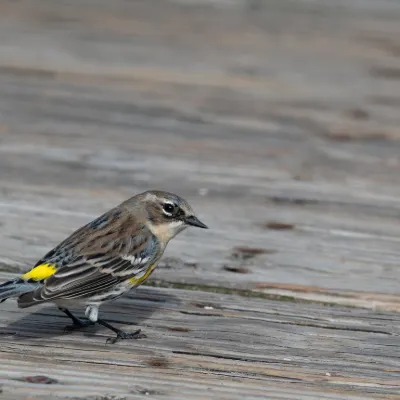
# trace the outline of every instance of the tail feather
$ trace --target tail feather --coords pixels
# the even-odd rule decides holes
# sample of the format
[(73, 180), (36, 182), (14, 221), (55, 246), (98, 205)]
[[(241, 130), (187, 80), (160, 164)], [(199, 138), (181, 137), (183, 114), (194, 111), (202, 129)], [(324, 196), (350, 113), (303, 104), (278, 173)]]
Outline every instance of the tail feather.
[(0, 285), (0, 304), (9, 298), (18, 297), (26, 293), (30, 292), (38, 287), (38, 284), (34, 282), (28, 282), (23, 280), (17, 277), (16, 279), (8, 281)]

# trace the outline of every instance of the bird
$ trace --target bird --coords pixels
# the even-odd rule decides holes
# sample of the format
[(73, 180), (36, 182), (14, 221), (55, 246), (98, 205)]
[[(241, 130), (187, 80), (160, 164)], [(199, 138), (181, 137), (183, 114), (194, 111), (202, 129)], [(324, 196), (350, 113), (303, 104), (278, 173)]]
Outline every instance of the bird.
[[(0, 285), (0, 303), (10, 298), (16, 298), (19, 309), (47, 302), (53, 303), (72, 320), (72, 325), (68, 325), (64, 330), (73, 331), (97, 323), (113, 331), (117, 335), (107, 339), (107, 343), (115, 343), (120, 340), (147, 337), (140, 329), (131, 333), (125, 332), (113, 326), (99, 317), (99, 308), (101, 304), (117, 299), (130, 290), (142, 284), (154, 271), (169, 241), (189, 226), (208, 229), (206, 225), (200, 221), (187, 201), (175, 194), (158, 190), (151, 190), (133, 196), (77, 230), (46, 254), (27, 272), (18, 277)], [(69, 309), (76, 306), (83, 307), (87, 319), (83, 320), (75, 316)]]

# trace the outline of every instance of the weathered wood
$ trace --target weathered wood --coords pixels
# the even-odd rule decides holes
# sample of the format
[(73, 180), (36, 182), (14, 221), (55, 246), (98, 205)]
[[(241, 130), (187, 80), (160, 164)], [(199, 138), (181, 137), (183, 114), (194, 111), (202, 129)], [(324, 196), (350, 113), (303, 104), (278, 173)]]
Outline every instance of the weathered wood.
[[(371, 398), (394, 399), (400, 389), (400, 360), (398, 350), (398, 339), (400, 331), (400, 314), (357, 309), (309, 305), (172, 289), (141, 288), (127, 297), (104, 308), (104, 316), (127, 330), (136, 329), (131, 324), (140, 324), (148, 338), (105, 346), (105, 339), (110, 334), (102, 329), (88, 329), (83, 333), (63, 334), (63, 326), (69, 322), (55, 307), (45, 306), (29, 310), (15, 310), (16, 305), (13, 301), (4, 303), (0, 317), (0, 352), (1, 358), (0, 373), (3, 393), (23, 395), (32, 391), (37, 396), (53, 394), (83, 398), (89, 395), (119, 395), (128, 398), (140, 388), (167, 398), (184, 399), (227, 398), (231, 399), (254, 398), (336, 399)], [(43, 375), (57, 380), (59, 384), (45, 385), (22, 383), (17, 379), (34, 375)]]
[[(129, 196), (152, 187), (169, 190), (185, 196), (211, 228), (208, 232), (191, 229), (172, 241), (151, 282), (173, 288), (143, 288), (105, 309), (105, 317), (130, 329), (139, 323), (149, 338), (110, 346), (103, 344), (108, 333), (101, 329), (67, 335), (61, 332), (67, 321), (52, 305), (18, 311), (14, 301), (0, 305), (0, 399), (174, 399), (258, 399), (333, 400), (398, 399), (400, 390), (399, 318), (400, 256), (400, 133), (399, 128), (400, 2), (379, 0), (265, 1), (93, 0), (25, 0), (0, 3), (0, 282), (24, 270), (75, 229)], [(43, 375), (58, 381), (47, 385), (20, 381), (26, 376)], [(318, 302), (360, 307), (328, 307)]]
[[(309, 285), (334, 290), (352, 290), (398, 294), (399, 284), (400, 147), (397, 78), (400, 5), (396, 2), (352, 1), (337, 7), (331, 2), (223, 2), (192, 3), (155, 1), (138, 2), (78, 1), (74, 7), (70, 1), (39, 1), (1, 2), (0, 7), (0, 109), (1, 125), (0, 158), (0, 223), (3, 231), (0, 258), (8, 265), (21, 263), (26, 267), (77, 227), (122, 200), (144, 189), (158, 187), (177, 192), (187, 197), (212, 228), (207, 234), (193, 230), (173, 241), (167, 254), (197, 267), (170, 268), (158, 271), (156, 277), (164, 280), (254, 288), (259, 284)], [(234, 246), (261, 248), (274, 251), (245, 261), (231, 259)], [(289, 224), (294, 228), (278, 231), (267, 227), (269, 221)]]

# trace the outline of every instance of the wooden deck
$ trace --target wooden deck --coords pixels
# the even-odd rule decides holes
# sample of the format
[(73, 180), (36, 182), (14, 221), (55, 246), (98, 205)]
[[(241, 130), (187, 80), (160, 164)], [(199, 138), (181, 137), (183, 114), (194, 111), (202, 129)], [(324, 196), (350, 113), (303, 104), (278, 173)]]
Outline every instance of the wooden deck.
[(0, 2), (0, 282), (18, 274), (78, 227), (131, 195), (150, 188), (170, 190), (187, 198), (211, 230), (189, 230), (170, 243), (165, 258), (147, 286), (104, 309), (105, 317), (130, 330), (141, 325), (148, 338), (105, 346), (107, 332), (99, 328), (80, 333), (62, 334), (67, 320), (51, 305), (20, 311), (13, 300), (0, 306), (0, 399), (220, 399), (364, 400), (400, 398), (400, 111), (400, 2), (387, 0), (258, 1), (220, 0), (201, 1), (165, 0), (126, 1), (120, 0), (22, 0)]

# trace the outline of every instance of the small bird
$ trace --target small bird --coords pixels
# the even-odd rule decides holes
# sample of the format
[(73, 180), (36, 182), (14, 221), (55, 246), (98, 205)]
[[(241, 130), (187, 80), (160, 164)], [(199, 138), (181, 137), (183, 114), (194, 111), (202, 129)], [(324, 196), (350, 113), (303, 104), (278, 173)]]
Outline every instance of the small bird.
[[(140, 285), (149, 277), (156, 267), (169, 241), (188, 226), (193, 226), (207, 229), (208, 227), (198, 219), (190, 205), (182, 198), (174, 194), (162, 191), (147, 191), (129, 199), (74, 232), (37, 262), (32, 269), (21, 276), (0, 285), (0, 303), (11, 297), (18, 298), (18, 308), (24, 308), (46, 302), (54, 302), (74, 323), (66, 327), (67, 332), (97, 323), (101, 324), (116, 333), (115, 337), (109, 338), (108, 342), (114, 343), (123, 339), (134, 339), (146, 336), (139, 330), (132, 333), (123, 332), (98, 317), (100, 304), (115, 300), (131, 289)], [(68, 309), (77, 305), (84, 306), (87, 322), (77, 318)]]

